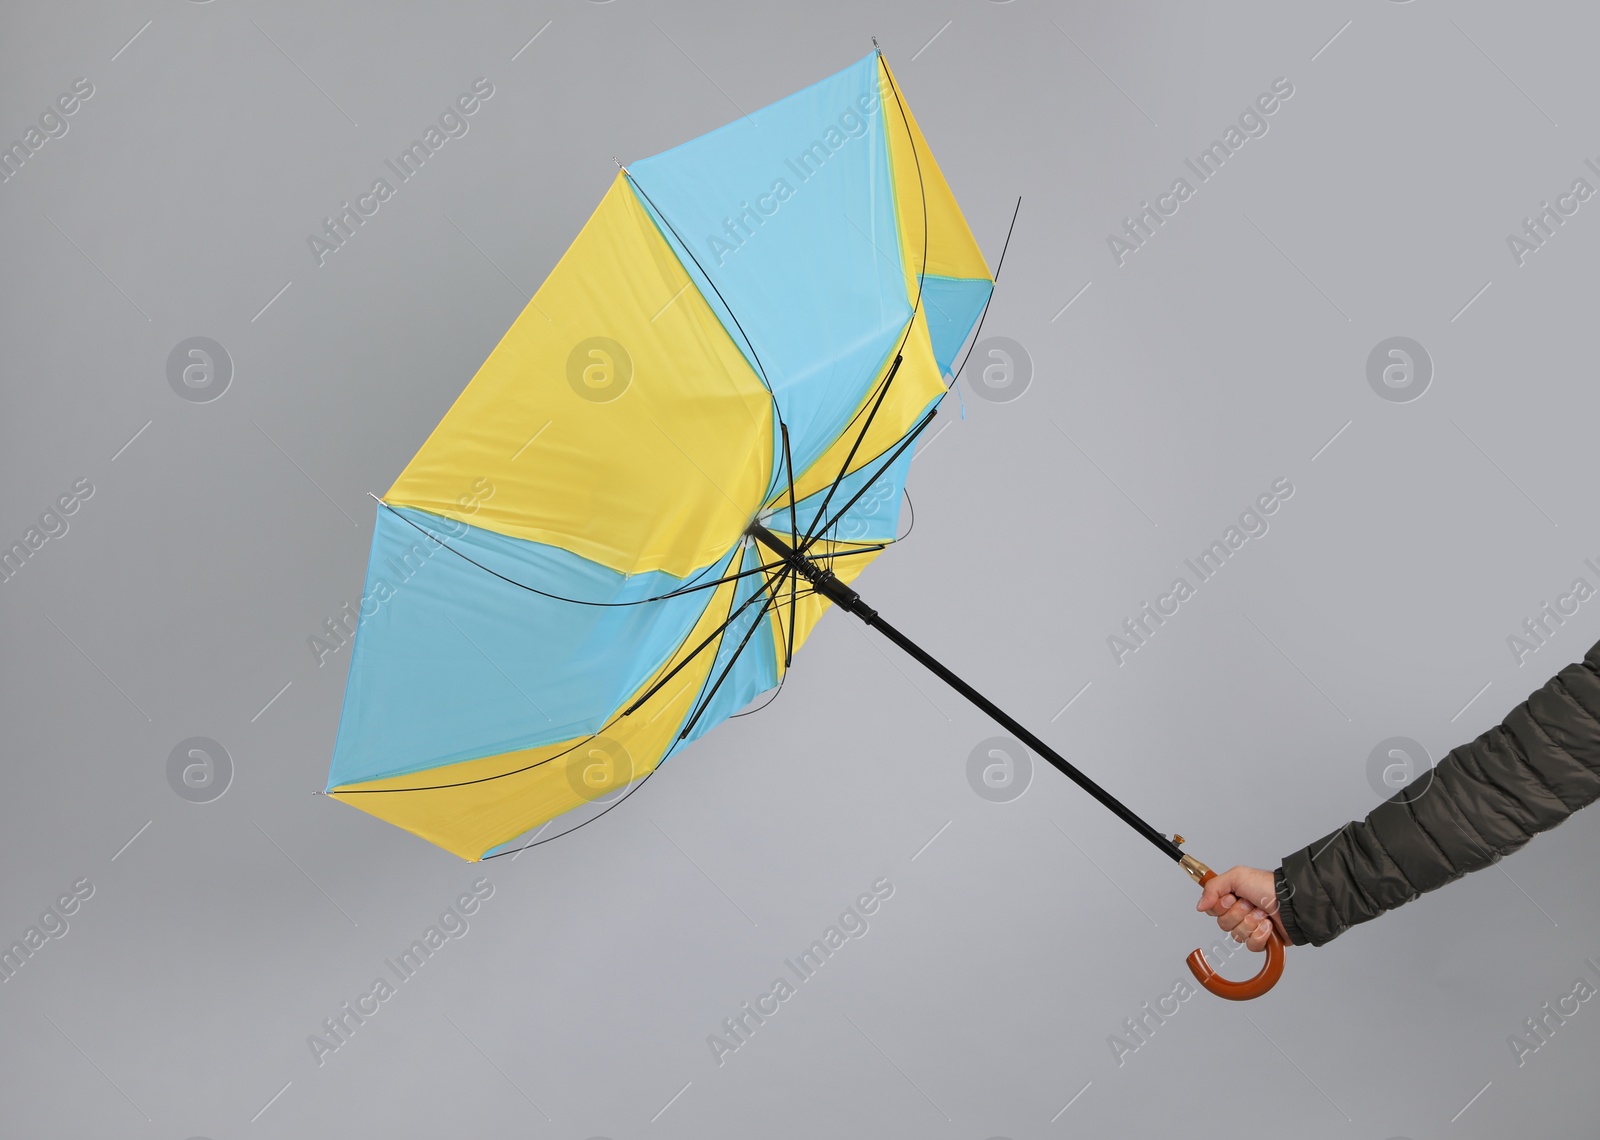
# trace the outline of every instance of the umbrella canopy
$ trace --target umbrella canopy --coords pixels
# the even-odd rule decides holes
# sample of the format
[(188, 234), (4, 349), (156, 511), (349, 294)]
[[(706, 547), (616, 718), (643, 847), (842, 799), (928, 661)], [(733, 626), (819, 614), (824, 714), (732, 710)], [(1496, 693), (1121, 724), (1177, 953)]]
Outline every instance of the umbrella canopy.
[(895, 537), (912, 438), (926, 425), (994, 285), (988, 268), (881, 55), (875, 52), (831, 77), (703, 136), (621, 170), (581, 233), (381, 501), (327, 793), (471, 860), (513, 850), (557, 815), (609, 798), (782, 679), (792, 655), (830, 602), (749, 535), (759, 521), (849, 582)]

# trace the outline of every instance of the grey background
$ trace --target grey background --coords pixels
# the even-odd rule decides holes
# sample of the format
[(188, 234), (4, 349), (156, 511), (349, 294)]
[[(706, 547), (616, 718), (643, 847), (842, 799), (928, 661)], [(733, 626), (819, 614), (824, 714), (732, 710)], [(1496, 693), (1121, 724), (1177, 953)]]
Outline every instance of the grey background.
[[(986, 332), (1025, 345), (1035, 372), (1021, 399), (950, 401), (913, 472), (918, 531), (864, 577), (868, 599), (1208, 863), (1267, 865), (1369, 810), (1368, 752), (1390, 736), (1418, 740), (1434, 758), (1484, 730), (1600, 634), (1595, 601), (1519, 667), (1505, 639), (1600, 556), (1591, 477), (1596, 200), (1518, 267), (1504, 241), (1600, 154), (1591, 53), (1597, 18), (1580, 4), (997, 4), (199, 4), (164, 2), (12, 8), (0, 52), (0, 141), (15, 137), (81, 75), (96, 93), (0, 192), (5, 367), (0, 537), (9, 546), (79, 477), (96, 491), (0, 594), (6, 793), (0, 803), (0, 941), (11, 942), (80, 877), (96, 887), (70, 924), (0, 989), (0, 1127), (12, 1136), (1030, 1136), (1278, 1133), (1358, 1138), (1592, 1134), (1600, 1010), (1585, 1007), (1519, 1068), (1506, 1038), (1586, 974), (1600, 935), (1592, 881), (1600, 830), (1587, 812), (1492, 868), (1315, 950), (1295, 949), (1279, 989), (1249, 1006), (1196, 996), (1119, 1067), (1106, 1039), (1183, 976), (1182, 956), (1215, 936), (1186, 877), (1042, 763), (1025, 795), (994, 803), (968, 786), (967, 755), (994, 727), (847, 620), (825, 620), (772, 708), (718, 728), (606, 820), (534, 853), (471, 867), (397, 829), (321, 798), (349, 651), (319, 667), (305, 640), (361, 590), (373, 505), (566, 247), (623, 161), (660, 151), (839, 69), (881, 42), (992, 265), (1018, 194), (1024, 203)], [(480, 75), (496, 88), (470, 124), (320, 269), (305, 240)], [(1297, 488), (1270, 526), (1121, 666), (1105, 640), (1279, 476)], [(470, 925), (319, 1068), (306, 1041), (480, 874), (495, 888)], [(1120, 268), (1105, 241), (1280, 75), (1296, 89), (1270, 123)], [(705, 1042), (877, 878), (896, 890), (856, 939), (720, 1067)], [(1435, 377), (1416, 402), (1380, 400), (1365, 378), (1368, 351), (1392, 335), (1425, 345)], [(191, 404), (167, 384), (168, 352), (193, 335), (221, 342), (236, 370), (221, 399)], [(194, 804), (167, 785), (168, 752), (195, 735), (220, 741), (235, 766), (226, 795)]]

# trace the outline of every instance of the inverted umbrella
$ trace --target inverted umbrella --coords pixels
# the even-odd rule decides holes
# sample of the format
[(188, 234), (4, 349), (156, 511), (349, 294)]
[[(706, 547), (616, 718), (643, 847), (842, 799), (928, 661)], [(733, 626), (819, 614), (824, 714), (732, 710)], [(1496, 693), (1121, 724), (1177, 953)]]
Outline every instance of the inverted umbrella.
[[(611, 806), (679, 749), (783, 681), (795, 653), (829, 604), (853, 613), (946, 681), (1204, 883), (1212, 872), (1147, 823), (866, 606), (849, 584), (895, 538), (912, 443), (931, 421), (993, 292), (993, 277), (883, 58), (877, 51), (830, 78), (673, 149), (621, 169), (583, 230), (379, 504), (361, 612), (326, 793), (473, 861), (533, 846), (553, 819), (579, 807)], [(1266, 991), (1282, 972), (1282, 944), (1273, 937), (1262, 974), (1246, 984), (1221, 980), (1195, 950), (1188, 963), (1207, 990), (1238, 999)]]

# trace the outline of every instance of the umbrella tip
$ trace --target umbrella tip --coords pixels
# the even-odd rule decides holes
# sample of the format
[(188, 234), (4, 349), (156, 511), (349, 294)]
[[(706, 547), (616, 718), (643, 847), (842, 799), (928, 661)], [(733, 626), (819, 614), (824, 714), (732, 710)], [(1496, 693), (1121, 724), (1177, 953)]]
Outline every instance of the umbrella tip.
[(875, 36), (870, 37), (874, 47), (875, 51), (881, 51), (881, 50)]

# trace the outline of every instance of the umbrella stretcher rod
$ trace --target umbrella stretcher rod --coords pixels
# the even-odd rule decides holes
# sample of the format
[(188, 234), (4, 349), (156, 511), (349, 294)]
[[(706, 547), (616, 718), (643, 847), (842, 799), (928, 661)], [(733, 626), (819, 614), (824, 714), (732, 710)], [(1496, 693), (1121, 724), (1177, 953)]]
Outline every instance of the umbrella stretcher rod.
[[(1202, 885), (1215, 875), (1209, 867), (1181, 850), (1182, 836), (1165, 837), (1041, 739), (881, 617), (871, 606), (827, 569), (758, 522), (751, 525), (748, 534), (787, 563), (794, 572), (812, 584), (816, 592), (878, 631), (1090, 794), (1180, 866), (1197, 883)], [(1239, 983), (1223, 979), (1212, 970), (1199, 949), (1188, 956), (1189, 968), (1203, 987), (1218, 996), (1234, 1000), (1248, 1000), (1268, 991), (1277, 981), (1283, 969), (1284, 946), (1275, 931), (1269, 936), (1263, 968), (1256, 977)]]

